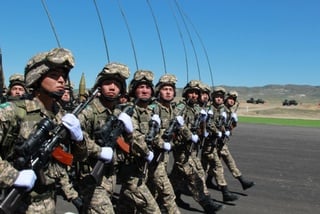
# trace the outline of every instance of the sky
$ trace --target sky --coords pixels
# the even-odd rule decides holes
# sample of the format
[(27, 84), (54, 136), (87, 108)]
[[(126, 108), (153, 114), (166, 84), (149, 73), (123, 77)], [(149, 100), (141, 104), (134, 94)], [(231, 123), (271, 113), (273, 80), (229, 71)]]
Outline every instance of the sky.
[[(184, 87), (189, 80), (197, 79), (209, 85), (244, 86), (250, 87), (274, 84), (291, 84), (319, 86), (320, 58), (320, 0), (151, 0), (31, 0), (27, 1), (15, 0), (0, 0), (0, 47), (2, 51), (3, 67), (7, 86), (9, 76), (15, 73), (24, 73), (24, 68), (28, 60), (36, 54), (60, 46), (71, 50), (75, 58), (75, 65), (69, 76), (77, 89), (82, 72), (84, 73), (87, 89), (92, 87), (98, 74), (108, 62), (118, 62), (128, 65), (131, 73), (127, 83), (132, 79), (134, 72), (138, 69), (152, 70), (155, 74), (154, 83), (165, 73), (177, 75), (177, 87)], [(42, 3), (46, 4), (46, 10)]]

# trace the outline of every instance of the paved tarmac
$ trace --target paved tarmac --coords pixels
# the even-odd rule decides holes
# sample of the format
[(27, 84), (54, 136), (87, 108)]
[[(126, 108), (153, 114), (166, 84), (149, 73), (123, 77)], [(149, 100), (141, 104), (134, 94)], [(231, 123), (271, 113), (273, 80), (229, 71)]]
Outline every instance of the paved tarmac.
[[(225, 173), (228, 183), (229, 189), (240, 197), (235, 203), (224, 204), (224, 209), (217, 213), (230, 214), (302, 214), (309, 214), (320, 213), (320, 201), (319, 203), (320, 192), (320, 130), (315, 128), (288, 127), (263, 125), (239, 124), (239, 127), (235, 129), (229, 145), (229, 148), (239, 168), (242, 172), (244, 177), (253, 181), (257, 184), (250, 189), (243, 191), (239, 182), (233, 178), (226, 167)], [(181, 209), (182, 214), (199, 213), (203, 213), (203, 209), (189, 196), (182, 196), (182, 199), (190, 205), (190, 209)], [(59, 199), (57, 211), (58, 214), (70, 211), (76, 213), (73, 205)], [(211, 196), (219, 201), (223, 200), (221, 192), (210, 189)]]

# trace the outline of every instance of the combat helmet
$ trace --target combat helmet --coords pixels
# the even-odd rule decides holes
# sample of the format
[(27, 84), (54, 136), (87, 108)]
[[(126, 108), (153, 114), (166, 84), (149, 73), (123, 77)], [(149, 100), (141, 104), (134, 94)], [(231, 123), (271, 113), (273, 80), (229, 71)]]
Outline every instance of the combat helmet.
[(131, 97), (135, 97), (135, 91), (140, 84), (146, 84), (150, 86), (152, 90), (152, 97), (154, 94), (154, 88), (153, 90), (154, 84), (153, 86), (154, 75), (152, 71), (146, 70), (137, 70), (135, 73), (133, 78), (130, 83), (129, 88), (129, 96)]
[(191, 80), (191, 82), (190, 80), (184, 88), (182, 93), (182, 97), (187, 98), (187, 95), (188, 91), (192, 90), (196, 90), (199, 95), (200, 95), (201, 88), (201, 84), (202, 84), (200, 81), (196, 80)]
[(9, 78), (9, 88), (11, 88), (15, 85), (20, 85), (24, 87), (26, 91), (25, 85), (24, 76), (21, 74), (16, 73), (12, 75)]
[(47, 52), (43, 52), (36, 55), (29, 60), (25, 68), (25, 83), (27, 88), (35, 88), (39, 85), (36, 85), (43, 75), (44, 75), (52, 69), (57, 69), (57, 68), (61, 69), (66, 72), (66, 76), (67, 76), (69, 72), (74, 66), (74, 58), (72, 54), (68, 49), (60, 48), (55, 48)]
[(121, 85), (120, 92), (120, 94), (125, 94), (126, 92), (126, 78), (127, 80), (130, 75), (130, 72), (128, 66), (125, 65), (120, 63), (114, 62), (112, 62), (105, 65), (102, 70), (98, 75), (95, 82), (94, 88), (101, 86), (102, 82), (106, 80), (114, 80), (118, 81)]
[(222, 95), (224, 97), (226, 93), (226, 91), (223, 87), (217, 86), (219, 87), (215, 87), (212, 92), (211, 97), (213, 98), (217, 95)]
[(158, 82), (155, 87), (155, 96), (156, 98), (159, 94), (160, 90), (163, 86), (172, 86), (174, 90), (174, 96), (176, 96), (176, 85), (177, 79), (175, 75), (170, 74), (166, 74), (162, 76), (161, 76)]
[(211, 99), (211, 90), (210, 86), (204, 83), (202, 83), (200, 84), (201, 92), (201, 93), (205, 93), (208, 94), (209, 98), (210, 101)]
[(227, 93), (225, 99), (231, 98), (235, 100), (233, 101), (237, 101), (238, 95), (237, 91), (232, 90), (228, 92)]

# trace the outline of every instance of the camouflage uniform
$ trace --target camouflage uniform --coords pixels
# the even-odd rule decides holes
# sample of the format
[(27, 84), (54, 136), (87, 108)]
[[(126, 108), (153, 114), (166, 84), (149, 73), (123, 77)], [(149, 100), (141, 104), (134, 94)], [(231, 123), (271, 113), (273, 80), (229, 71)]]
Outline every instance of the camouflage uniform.
[[(222, 158), (229, 170), (232, 174), (234, 178), (237, 178), (240, 182), (244, 190), (249, 188), (253, 186), (254, 182), (244, 179), (241, 172), (237, 166), (235, 161), (231, 154), (231, 153), (228, 147), (229, 138), (226, 138), (224, 143), (222, 147), (223, 148), (219, 147), (218, 154), (220, 158)], [(239, 104), (237, 100), (238, 94), (236, 91), (231, 91), (226, 94), (225, 105), (225, 110), (227, 114), (227, 121), (225, 129), (230, 131), (232, 136), (232, 131), (237, 125), (237, 116), (233, 114), (235, 114), (237, 110)], [(233, 105), (228, 104), (228, 99), (233, 99)], [(237, 101), (237, 106), (234, 105)]]
[[(42, 102), (36, 96), (31, 100), (23, 100), (12, 102), (8, 102), (0, 105), (0, 135), (1, 149), (0, 172), (1, 170), (0, 183), (1, 189), (5, 189), (13, 185), (15, 179), (17, 178), (18, 172), (11, 164), (16, 160), (14, 148), (16, 142), (25, 142), (34, 131), (38, 122), (44, 118), (48, 118), (56, 125), (61, 123), (61, 119), (65, 112), (58, 103), (54, 102), (54, 112), (47, 110)], [(56, 184), (60, 184), (68, 200), (73, 200), (78, 198), (78, 193), (73, 189), (68, 176), (65, 165), (51, 157), (48, 164), (43, 170), (42, 178), (38, 177), (35, 185), (32, 190), (23, 198), (22, 202), (25, 206), (20, 208), (19, 212), (34, 213), (55, 213), (56, 189)], [(51, 69), (59, 68), (64, 70), (67, 74), (74, 65), (72, 53), (65, 49), (59, 48), (50, 51), (38, 54), (29, 61), (26, 67), (26, 81), (27, 85), (36, 89), (41, 77), (47, 73)], [(85, 138), (82, 143), (75, 143), (68, 138), (65, 138), (63, 143), (67, 145), (71, 143), (76, 159), (81, 157), (85, 154), (86, 148)]]
[[(167, 164), (169, 160), (169, 152), (164, 151), (164, 141), (161, 137), (157, 142), (154, 142), (153, 150), (156, 152), (155, 159), (160, 158), (158, 163), (155, 163), (149, 167), (149, 175), (147, 184), (150, 190), (154, 196), (157, 200), (159, 204), (165, 211), (165, 213), (174, 214), (180, 213), (179, 209), (175, 201), (175, 196), (173, 188), (167, 174)], [(155, 114), (160, 116), (161, 120), (160, 136), (162, 136), (166, 129), (169, 128), (170, 122), (175, 119), (174, 111), (171, 105), (171, 101), (167, 101), (167, 107), (161, 103), (162, 99), (159, 94), (160, 89), (165, 86), (171, 86), (174, 91), (174, 97), (176, 92), (175, 91), (176, 77), (173, 75), (167, 74), (162, 76), (156, 86), (155, 95), (158, 99), (154, 103), (149, 106), (152, 110), (154, 115)]]
[[(151, 96), (145, 100), (138, 99), (135, 105), (132, 119), (134, 131), (133, 132), (133, 141), (131, 145), (130, 154), (128, 154), (124, 162), (119, 169), (118, 175), (122, 185), (120, 192), (119, 201), (117, 208), (118, 213), (136, 213), (136, 211), (143, 213), (161, 213), (159, 206), (145, 183), (147, 178), (148, 170), (148, 164), (146, 157), (152, 153), (145, 140), (146, 135), (149, 130), (149, 121), (151, 120), (152, 112), (147, 106), (151, 99)], [(137, 88), (140, 84), (146, 84), (152, 88), (153, 73), (151, 71), (139, 70), (134, 75), (134, 79), (130, 82), (129, 91), (129, 95), (137, 99), (135, 92)], [(143, 106), (139, 105), (142, 103), (146, 105)]]
[[(82, 195), (86, 198), (87, 204), (89, 202), (88, 213), (114, 213), (113, 206), (111, 200), (114, 190), (116, 184), (116, 180), (114, 167), (115, 163), (115, 157), (113, 163), (106, 164), (105, 171), (101, 184), (96, 186), (93, 193), (90, 193), (90, 188), (87, 189), (82, 186), (78, 186), (82, 190)], [(95, 140), (95, 132), (101, 129), (111, 115), (118, 116), (121, 111), (119, 108), (115, 108), (118, 102), (118, 97), (114, 98), (106, 98), (102, 94), (97, 98), (95, 98), (91, 104), (78, 116), (84, 129), (88, 133), (91, 139)], [(95, 87), (100, 87), (104, 80), (117, 80), (121, 86), (120, 93), (124, 93), (124, 89), (126, 88), (125, 81), (130, 75), (128, 67), (118, 63), (108, 63), (97, 76)], [(78, 163), (80, 180), (89, 174), (92, 170), (97, 161), (97, 157), (101, 150), (102, 145), (98, 145), (96, 140), (88, 149), (89, 151), (89, 158), (84, 162)], [(105, 101), (109, 103), (111, 107), (104, 105)]]
[[(204, 169), (208, 174), (206, 183), (208, 187), (213, 187), (213, 184), (211, 182), (212, 178), (214, 177), (219, 188), (221, 188), (224, 201), (233, 201), (238, 199), (238, 197), (230, 192), (227, 187), (227, 183), (224, 174), (224, 170), (223, 165), (221, 161), (221, 151), (224, 146), (225, 141), (226, 137), (226, 131), (224, 126), (226, 121), (226, 111), (224, 106), (223, 101), (225, 94), (225, 89), (221, 87), (215, 87), (212, 93), (213, 102), (210, 109), (211, 112), (208, 119), (207, 124), (207, 129), (209, 136), (205, 139), (202, 151), (201, 161)], [(221, 103), (216, 103), (217, 96), (221, 99)]]
[[(220, 209), (221, 205), (215, 204), (211, 198), (208, 190), (205, 183), (205, 173), (201, 164), (200, 160), (197, 156), (199, 144), (191, 141), (193, 135), (197, 135), (197, 132), (200, 128), (195, 126), (196, 130), (193, 130), (194, 133), (189, 132), (187, 137), (183, 138), (179, 137), (175, 140), (174, 145), (173, 153), (174, 157), (174, 163), (170, 178), (172, 185), (176, 191), (183, 191), (184, 185), (183, 178), (187, 185), (187, 186), (193, 197), (204, 209), (206, 213), (211, 213), (216, 211)], [(187, 94), (191, 92), (200, 95), (200, 85), (199, 81), (191, 80), (185, 87), (183, 93), (184, 100), (177, 104), (177, 106), (175, 110), (177, 115), (183, 115), (186, 127), (187, 126), (191, 131), (194, 127), (193, 126), (195, 121), (200, 114), (200, 108), (196, 101), (187, 100)]]

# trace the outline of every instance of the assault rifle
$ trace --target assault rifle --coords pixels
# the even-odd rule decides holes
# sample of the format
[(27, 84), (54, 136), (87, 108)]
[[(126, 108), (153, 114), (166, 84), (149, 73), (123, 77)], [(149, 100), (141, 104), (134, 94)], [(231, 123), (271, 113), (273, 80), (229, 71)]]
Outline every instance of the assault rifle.
[[(125, 126), (123, 122), (115, 117), (108, 123), (106, 123), (102, 129), (108, 131), (105, 133), (111, 133), (109, 134), (103, 134), (103, 132), (99, 132), (101, 133), (99, 137), (97, 137), (101, 139), (102, 144), (99, 144), (103, 147), (108, 147), (115, 148), (115, 147), (119, 141), (120, 140), (119, 138), (123, 132), (125, 128)], [(89, 176), (90, 176), (90, 179), (94, 181), (95, 185), (99, 185), (101, 183), (104, 173), (105, 161), (101, 160), (98, 160)], [(125, 110), (123, 111), (126, 113), (130, 116), (132, 116), (135, 105), (131, 106), (127, 106)], [(125, 142), (121, 142), (122, 146), (122, 148), (120, 144), (119, 146), (128, 153), (129, 151), (129, 147), (125, 147)]]
[[(28, 139), (20, 144), (15, 149), (17, 156), (14, 166), (19, 170), (32, 168), (35, 171), (39, 180), (43, 183), (45, 178), (44, 177), (43, 170), (48, 164), (51, 158), (51, 156), (62, 163), (67, 165), (71, 165), (74, 157), (70, 154), (63, 151), (59, 145), (62, 139), (66, 137), (68, 132), (67, 128), (61, 123), (55, 127), (52, 121), (47, 118), (43, 118), (37, 125), (37, 128), (34, 132), (30, 134)], [(17, 208), (18, 203), (26, 192), (25, 188), (13, 187), (9, 193), (1, 203), (0, 206), (0, 213), (9, 214), (14, 213)], [(81, 103), (77, 106), (72, 113), (76, 116), (91, 102), (99, 91), (97, 88), (85, 102)]]
[[(224, 126), (225, 131), (231, 131), (233, 127), (232, 127), (235, 122), (236, 122), (232, 116), (231, 118), (231, 114), (229, 118), (226, 122)], [(224, 135), (223, 134), (222, 141), (224, 145), (229, 138), (228, 136)], [(233, 112), (236, 113), (238, 109), (239, 105), (239, 103), (238, 101), (235, 109)]]
[[(202, 118), (201, 114), (199, 113), (196, 118), (194, 122), (191, 127), (191, 130), (192, 134), (197, 134), (197, 131), (200, 126), (200, 125)], [(193, 151), (194, 145), (195, 143), (193, 142), (191, 142), (191, 145), (189, 151), (191, 155), (192, 149)]]
[[(145, 142), (147, 143), (148, 147), (151, 150), (155, 150), (151, 148), (153, 147), (152, 146), (155, 136), (159, 133), (160, 129), (159, 125), (156, 121), (151, 119), (149, 122), (149, 130), (145, 137)], [(156, 168), (159, 162), (162, 157), (163, 152), (161, 151), (153, 151), (159, 153), (158, 155), (157, 153), (155, 160), (151, 162), (154, 169), (155, 168)], [(147, 161), (145, 162), (144, 171), (143, 169), (144, 174), (146, 174), (147, 166), (148, 168), (148, 163)], [(159, 148), (158, 150), (160, 150)]]

